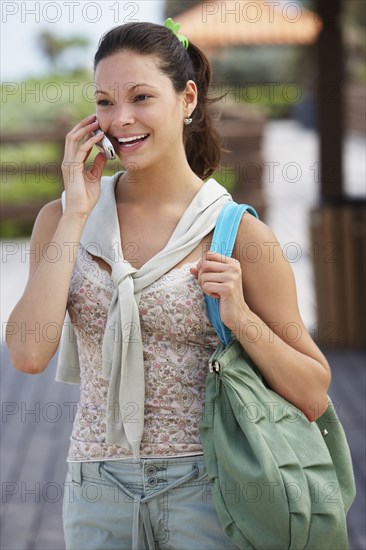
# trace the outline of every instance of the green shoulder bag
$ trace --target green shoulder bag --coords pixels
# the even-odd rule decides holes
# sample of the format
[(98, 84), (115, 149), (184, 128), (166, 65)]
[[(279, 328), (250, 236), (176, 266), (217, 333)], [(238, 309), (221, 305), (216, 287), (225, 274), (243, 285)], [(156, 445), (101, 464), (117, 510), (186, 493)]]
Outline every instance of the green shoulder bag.
[[(270, 389), (253, 362), (240, 344), (223, 324), (219, 314), (219, 301), (205, 295), (208, 313), (221, 342), (209, 360), (210, 370), (207, 376), (205, 405), (200, 425), (200, 434), (215, 507), (225, 533), (241, 550), (339, 550), (348, 549), (346, 515), (355, 496), (355, 484), (350, 452), (343, 429), (331, 401), (328, 408), (316, 422), (310, 422), (301, 411)], [(231, 256), (241, 218), (246, 210), (257, 216), (253, 207), (229, 202), (220, 213), (210, 249)]]

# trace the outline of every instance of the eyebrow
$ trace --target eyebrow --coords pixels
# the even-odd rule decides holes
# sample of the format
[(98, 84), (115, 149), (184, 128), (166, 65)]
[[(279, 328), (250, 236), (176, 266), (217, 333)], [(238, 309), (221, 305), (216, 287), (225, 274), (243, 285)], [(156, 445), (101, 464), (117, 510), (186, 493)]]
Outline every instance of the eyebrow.
[[(136, 89), (140, 87), (145, 86), (156, 89), (156, 87), (148, 84), (146, 83), (139, 83), (135, 84), (126, 88), (124, 86), (124, 89), (127, 89), (130, 93), (132, 90), (132, 93)], [(97, 90), (99, 89), (95, 90), (94, 95), (98, 94), (105, 95), (109, 95), (109, 92), (106, 92), (102, 90)]]

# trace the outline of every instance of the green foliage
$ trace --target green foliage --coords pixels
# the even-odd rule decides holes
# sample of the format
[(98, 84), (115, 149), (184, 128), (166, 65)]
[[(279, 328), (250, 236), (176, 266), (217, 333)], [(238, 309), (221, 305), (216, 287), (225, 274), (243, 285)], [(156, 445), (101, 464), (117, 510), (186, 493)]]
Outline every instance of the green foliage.
[(93, 97), (94, 87), (92, 74), (87, 71), (79, 71), (65, 75), (51, 75), (37, 79), (33, 78), (17, 83), (6, 83), (1, 85), (2, 107), (2, 131), (18, 131), (36, 128), (48, 130), (63, 121), (70, 124), (70, 128), (79, 120), (95, 112), (95, 102)]
[(216, 80), (245, 83), (258, 83), (298, 81), (303, 74), (303, 67), (300, 72), (298, 65), (299, 58), (303, 55), (303, 47), (285, 46), (281, 46), (277, 45), (272, 47), (268, 46), (250, 46), (224, 49), (212, 62), (213, 72)]
[[(232, 102), (249, 104), (257, 106), (268, 118), (281, 118), (289, 116), (295, 103), (300, 102), (303, 95), (303, 82), (312, 81), (312, 68), (311, 61), (304, 62), (305, 52), (303, 47), (279, 46), (271, 47), (265, 46), (228, 48), (212, 61), (214, 80), (213, 89), (221, 93), (228, 92), (227, 100)], [(303, 69), (300, 74), (299, 65)]]
[(228, 94), (220, 99), (219, 103), (228, 104), (239, 104), (250, 105), (253, 110), (253, 115), (256, 111), (260, 115), (271, 119), (282, 118), (286, 118), (292, 115), (293, 109), (297, 103), (301, 102), (305, 95), (301, 86), (296, 83), (270, 83), (258, 84), (254, 82), (250, 82), (245, 84), (235, 83), (214, 84), (212, 87), (212, 96), (218, 96), (221, 94)]
[(47, 60), (52, 71), (56, 68), (58, 73), (63, 73), (69, 70), (70, 65), (75, 67), (82, 66), (82, 62), (77, 60), (77, 52), (84, 50), (90, 44), (89, 40), (84, 37), (78, 36), (63, 38), (55, 35), (53, 32), (43, 31), (38, 36), (38, 46)]
[(42, 161), (44, 163), (53, 162), (57, 155), (57, 149), (54, 143), (47, 143), (33, 142), (35, 143), (11, 144), (4, 143), (1, 147), (1, 156), (4, 162), (13, 163), (25, 162), (29, 163)]
[(14, 239), (24, 237), (28, 237), (32, 234), (33, 222), (25, 220), (15, 220), (7, 219), (0, 221), (0, 239)]
[(59, 197), (60, 195), (60, 182), (50, 175), (45, 174), (45, 176), (42, 176), (42, 171), (31, 174), (24, 171), (20, 175), (12, 177), (8, 177), (6, 181), (1, 183), (1, 199), (3, 204), (10, 203), (22, 203), (27, 201), (31, 201), (35, 199), (42, 199), (45, 203)]

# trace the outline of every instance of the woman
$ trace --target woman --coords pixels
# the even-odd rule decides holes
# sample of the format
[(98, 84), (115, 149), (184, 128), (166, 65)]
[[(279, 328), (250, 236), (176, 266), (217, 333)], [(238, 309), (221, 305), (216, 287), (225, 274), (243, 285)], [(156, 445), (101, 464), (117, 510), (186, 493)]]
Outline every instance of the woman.
[[(207, 361), (219, 342), (204, 307), (204, 293), (220, 299), (220, 316), (252, 358), (272, 388), (304, 412), (312, 422), (326, 409), (330, 374), (328, 362), (309, 336), (299, 313), (293, 273), (271, 229), (247, 212), (242, 218), (232, 259), (209, 251), (217, 215), (231, 195), (210, 176), (219, 164), (219, 142), (207, 109), (211, 71), (205, 55), (172, 28), (148, 23), (131, 23), (111, 29), (102, 39), (95, 57), (96, 114), (81, 121), (67, 134), (63, 167), (65, 191), (61, 200), (52, 201), (39, 212), (32, 235), (32, 246), (47, 247), (51, 242), (60, 250), (58, 263), (47, 262), (47, 256), (31, 259), (29, 281), (8, 322), (61, 326), (67, 313), (73, 326), (64, 324), (57, 379), (81, 383), (81, 396), (71, 438), (64, 502), (64, 529), (67, 549), (145, 548), (178, 549), (234, 549), (218, 522), (207, 481), (198, 427), (203, 403)], [(57, 349), (61, 338), (22, 342), (16, 333), (7, 338), (14, 367), (32, 375), (44, 371)], [(108, 135), (125, 170), (110, 177), (101, 177), (107, 158), (99, 152), (90, 170), (85, 170), (85, 160), (103, 135), (91, 134), (99, 127)], [(245, 252), (252, 242), (262, 251), (255, 262)], [(77, 255), (70, 255), (70, 244), (76, 245)], [(287, 330), (289, 322), (296, 331)]]

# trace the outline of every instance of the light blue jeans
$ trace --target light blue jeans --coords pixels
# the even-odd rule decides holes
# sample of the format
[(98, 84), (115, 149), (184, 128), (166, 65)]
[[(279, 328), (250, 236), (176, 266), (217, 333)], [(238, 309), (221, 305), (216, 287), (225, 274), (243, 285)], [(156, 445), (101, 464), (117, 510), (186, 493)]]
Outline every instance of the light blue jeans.
[(63, 521), (66, 550), (237, 550), (237, 548), (224, 533), (213, 505), (211, 487), (208, 480), (203, 456), (162, 459), (133, 459), (99, 462), (70, 463), (65, 483), (63, 510)]

